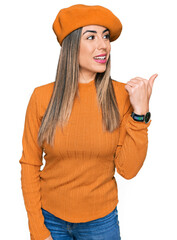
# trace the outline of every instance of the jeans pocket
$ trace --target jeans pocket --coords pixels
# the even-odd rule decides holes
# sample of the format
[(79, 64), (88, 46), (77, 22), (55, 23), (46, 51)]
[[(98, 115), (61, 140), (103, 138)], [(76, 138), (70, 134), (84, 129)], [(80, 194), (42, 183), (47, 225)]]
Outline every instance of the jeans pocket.
[(114, 209), (114, 213), (117, 217), (118, 214), (117, 205), (116, 208)]
[(117, 225), (119, 226), (118, 213), (117, 206), (114, 211), (114, 213), (117, 218)]

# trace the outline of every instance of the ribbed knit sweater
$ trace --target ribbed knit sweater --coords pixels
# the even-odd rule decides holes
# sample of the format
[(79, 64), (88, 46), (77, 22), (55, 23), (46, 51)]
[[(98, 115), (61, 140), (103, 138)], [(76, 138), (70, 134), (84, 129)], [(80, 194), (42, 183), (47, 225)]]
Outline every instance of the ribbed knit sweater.
[[(23, 149), (21, 158), (19, 161), (21, 165), (21, 180), (24, 202), (28, 217), (28, 221), (31, 239), (36, 240), (43, 240), (51, 234), (45, 225), (41, 207), (58, 217), (69, 222), (75, 223), (91, 221), (105, 216), (115, 209), (118, 202), (118, 195), (117, 184), (114, 176), (116, 167), (118, 173), (126, 179), (130, 179), (136, 176), (142, 166), (147, 154), (148, 142), (148, 127), (152, 120), (148, 123), (134, 121), (130, 115), (133, 110), (128, 93), (125, 89), (125, 83), (112, 80), (121, 119), (121, 125), (112, 132), (103, 131), (102, 124), (102, 116), (97, 105), (95, 83), (93, 79), (90, 83), (79, 83), (78, 85), (80, 96), (75, 98), (71, 114), (68, 122), (63, 131), (57, 127), (54, 140), (54, 148), (44, 142), (44, 148), (38, 146), (37, 137), (42, 118), (46, 110), (53, 92), (54, 82), (49, 83), (35, 88), (31, 96), (27, 107), (22, 141)], [(42, 164), (45, 167), (41, 170)], [(44, 165), (44, 158), (46, 162)]]

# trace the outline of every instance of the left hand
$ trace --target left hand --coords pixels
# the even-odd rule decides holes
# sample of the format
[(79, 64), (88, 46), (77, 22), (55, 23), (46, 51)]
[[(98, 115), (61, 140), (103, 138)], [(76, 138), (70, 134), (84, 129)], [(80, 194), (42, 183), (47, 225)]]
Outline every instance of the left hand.
[(149, 110), (149, 103), (150, 97), (152, 93), (152, 89), (154, 82), (155, 78), (159, 75), (157, 74), (155, 74), (151, 76), (149, 80), (138, 77), (134, 78), (127, 82), (126, 86), (125, 84), (125, 89), (128, 91), (130, 99), (130, 101), (135, 113), (139, 115), (145, 115)]

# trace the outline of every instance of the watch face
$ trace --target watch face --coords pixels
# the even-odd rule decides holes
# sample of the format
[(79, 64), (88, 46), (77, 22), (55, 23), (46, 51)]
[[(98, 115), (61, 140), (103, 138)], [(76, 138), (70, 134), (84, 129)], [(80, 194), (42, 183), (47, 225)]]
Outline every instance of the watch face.
[(145, 123), (148, 123), (150, 119), (151, 115), (150, 112), (147, 112), (145, 116)]

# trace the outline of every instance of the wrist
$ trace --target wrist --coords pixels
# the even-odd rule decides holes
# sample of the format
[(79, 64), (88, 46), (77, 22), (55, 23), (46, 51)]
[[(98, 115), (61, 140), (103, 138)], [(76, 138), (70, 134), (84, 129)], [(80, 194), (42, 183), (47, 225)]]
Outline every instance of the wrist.
[(135, 114), (137, 113), (133, 112), (132, 111), (131, 116), (135, 121), (148, 123), (151, 117), (151, 113), (149, 112), (148, 112), (145, 114), (139, 115), (141, 114)]
[(147, 108), (142, 110), (138, 109), (134, 109), (134, 111), (133, 112), (138, 115), (146, 115), (147, 112), (149, 112), (149, 108)]

